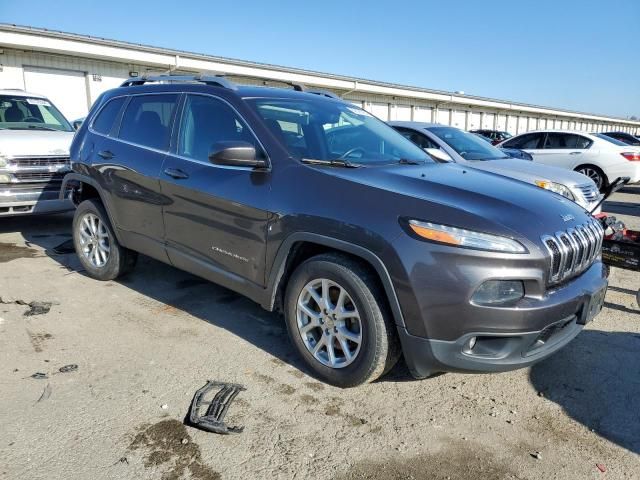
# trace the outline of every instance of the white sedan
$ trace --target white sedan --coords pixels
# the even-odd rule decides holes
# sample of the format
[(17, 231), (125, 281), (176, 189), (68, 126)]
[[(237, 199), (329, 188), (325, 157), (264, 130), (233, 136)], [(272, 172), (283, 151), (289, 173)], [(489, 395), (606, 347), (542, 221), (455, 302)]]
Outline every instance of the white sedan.
[(547, 130), (524, 133), (513, 137), (499, 144), (498, 147), (522, 149), (532, 155), (534, 162), (575, 170), (591, 178), (601, 190), (618, 177), (630, 177), (630, 183), (640, 182), (640, 149), (627, 145), (621, 145), (617, 142), (613, 142), (598, 135), (575, 131), (565, 130)]

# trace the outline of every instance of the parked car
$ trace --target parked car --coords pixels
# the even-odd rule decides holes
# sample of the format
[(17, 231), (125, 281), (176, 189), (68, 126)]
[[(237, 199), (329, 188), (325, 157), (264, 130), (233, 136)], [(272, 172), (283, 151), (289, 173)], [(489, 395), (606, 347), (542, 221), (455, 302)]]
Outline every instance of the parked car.
[[(500, 150), (508, 156), (508, 157), (531, 161), (534, 159), (528, 153), (518, 149), (501, 148)], [(472, 133), (472, 134), (486, 143), (493, 144), (490, 138), (489, 138), (477, 133)]]
[(415, 122), (393, 121), (390, 125), (408, 139), (441, 161), (452, 161), (471, 167), (523, 181), (557, 193), (577, 203), (588, 211), (595, 209), (593, 213), (599, 213), (601, 208), (598, 204), (601, 197), (594, 182), (575, 172), (569, 172), (564, 169), (543, 165), (515, 160), (504, 150), (490, 145), (483, 140), (479, 140), (477, 136), (454, 127), (439, 124)]
[(636, 146), (640, 146), (640, 140), (635, 136), (625, 132), (604, 132), (601, 134), (615, 139), (629, 145)]
[(566, 130), (545, 130), (520, 134), (498, 145), (499, 147), (516, 148), (522, 149), (532, 155), (534, 162), (561, 167), (577, 171), (591, 178), (601, 191), (612, 181), (619, 177), (630, 177), (630, 183), (637, 183), (640, 179), (640, 156), (635, 147), (616, 145), (595, 135), (582, 132)]
[(493, 145), (497, 144), (512, 137), (511, 133), (504, 131), (485, 129), (476, 129), (469, 132), (477, 134), (489, 139)]
[(71, 149), (73, 171), (64, 178), (78, 204), (73, 223), (73, 242), (87, 275), (100, 280), (112, 280), (134, 268), (137, 251), (240, 292), (269, 310), (282, 310), (292, 343), (311, 371), (327, 382), (345, 388), (374, 380), (390, 369), (402, 351), (412, 373), (421, 378), (440, 371), (487, 372), (517, 369), (544, 359), (570, 342), (600, 310), (607, 285), (600, 253), (603, 232), (597, 221), (575, 203), (526, 184), (459, 165), (436, 163), (421, 149), (364, 110), (326, 94), (276, 88), (239, 86), (217, 76), (158, 76), (132, 79), (100, 96), (75, 136)]
[(74, 133), (72, 127), (59, 110), (46, 97), (18, 90), (0, 90), (0, 216), (46, 213), (65, 211), (73, 208), (72, 202), (59, 194), (64, 173), (70, 170), (69, 149)]

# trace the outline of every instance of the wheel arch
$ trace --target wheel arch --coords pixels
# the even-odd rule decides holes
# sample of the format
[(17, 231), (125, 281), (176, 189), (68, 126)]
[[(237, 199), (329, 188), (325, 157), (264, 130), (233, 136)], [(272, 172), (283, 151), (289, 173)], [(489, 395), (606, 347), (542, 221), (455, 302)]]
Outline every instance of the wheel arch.
[(346, 241), (311, 233), (300, 232), (289, 235), (281, 245), (274, 260), (267, 286), (267, 295), (262, 306), (268, 310), (281, 309), (284, 290), (288, 279), (297, 266), (307, 259), (320, 253), (333, 252), (343, 253), (361, 261), (375, 272), (385, 292), (387, 301), (393, 315), (395, 324), (404, 327), (404, 320), (398, 299), (389, 273), (383, 262), (377, 255), (366, 248)]
[(574, 171), (578, 171), (580, 169), (589, 167), (598, 170), (601, 174), (603, 178), (603, 183), (602, 188), (606, 187), (610, 182), (610, 180), (607, 175), (603, 168), (599, 165), (593, 162), (584, 162), (580, 163), (573, 168)]
[(108, 203), (104, 199), (99, 183), (94, 179), (86, 175), (78, 173), (69, 173), (64, 176), (61, 188), (61, 197), (63, 197), (68, 190), (71, 190), (71, 199), (76, 206), (86, 199), (97, 198), (105, 208), (117, 240), (121, 242), (120, 236)]

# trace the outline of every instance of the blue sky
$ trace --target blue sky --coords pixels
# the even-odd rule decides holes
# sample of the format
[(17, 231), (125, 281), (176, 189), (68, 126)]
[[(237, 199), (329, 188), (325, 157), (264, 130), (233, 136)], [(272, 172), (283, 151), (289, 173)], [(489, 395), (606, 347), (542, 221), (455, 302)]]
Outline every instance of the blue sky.
[(462, 90), (470, 94), (625, 117), (640, 114), (640, 0), (611, 0), (607, 2), (587, 0), (454, 1), (341, 1), (307, 2), (303, 0), (249, 1), (184, 0), (180, 2), (129, 0), (0, 0), (0, 22), (27, 25), (216, 55), (445, 90)]

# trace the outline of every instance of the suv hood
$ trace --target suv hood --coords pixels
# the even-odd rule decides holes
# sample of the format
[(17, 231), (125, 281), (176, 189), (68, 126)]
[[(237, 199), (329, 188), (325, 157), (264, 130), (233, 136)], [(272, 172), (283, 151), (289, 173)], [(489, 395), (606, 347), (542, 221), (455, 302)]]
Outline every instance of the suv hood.
[[(541, 235), (554, 233), (586, 222), (592, 218), (590, 214), (573, 202), (559, 195), (529, 184), (455, 164), (428, 164), (419, 166), (399, 165), (350, 169), (330, 169), (331, 174), (395, 194), (394, 198), (379, 197), (378, 201), (392, 204), (399, 217), (410, 215), (418, 219), (526, 239), (539, 245)], [(412, 197), (423, 201), (412, 201), (398, 196)], [(371, 196), (364, 200), (371, 203)]]
[(569, 187), (588, 184), (591, 180), (580, 173), (567, 169), (514, 159), (500, 159), (502, 160), (479, 161), (468, 161), (467, 165), (473, 168), (498, 174), (503, 175), (529, 183), (533, 183), (537, 180), (547, 180), (562, 184)]
[(36, 156), (59, 155), (69, 155), (69, 149), (75, 132), (35, 130), (0, 130), (0, 155), (11, 156)]

